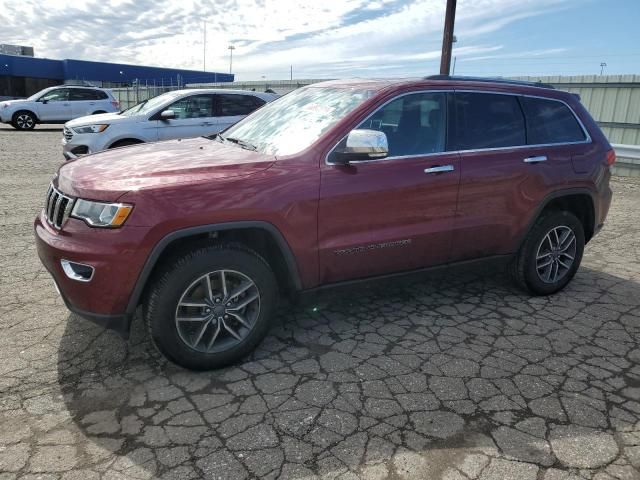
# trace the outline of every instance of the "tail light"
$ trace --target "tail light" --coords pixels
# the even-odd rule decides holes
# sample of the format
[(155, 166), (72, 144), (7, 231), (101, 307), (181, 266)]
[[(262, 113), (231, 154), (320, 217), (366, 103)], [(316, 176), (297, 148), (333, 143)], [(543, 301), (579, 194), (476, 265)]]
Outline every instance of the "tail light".
[(119, 101), (113, 101), (110, 103), (114, 106), (113, 107), (119, 110), (120, 106), (120, 105)]
[(611, 166), (615, 163), (616, 159), (616, 155), (614, 150), (612, 149), (608, 151), (606, 155), (606, 165), (610, 167)]

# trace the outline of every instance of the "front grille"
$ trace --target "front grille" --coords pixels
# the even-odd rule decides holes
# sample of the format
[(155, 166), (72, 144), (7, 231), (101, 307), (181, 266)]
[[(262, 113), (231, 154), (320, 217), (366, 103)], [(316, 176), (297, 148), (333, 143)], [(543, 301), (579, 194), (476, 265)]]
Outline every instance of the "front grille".
[(64, 127), (63, 130), (63, 135), (67, 141), (71, 140), (71, 139), (73, 136), (73, 132), (70, 128), (66, 127)]
[(45, 205), (45, 216), (49, 224), (60, 230), (68, 218), (73, 207), (74, 199), (63, 194), (52, 185), (50, 185), (47, 193)]

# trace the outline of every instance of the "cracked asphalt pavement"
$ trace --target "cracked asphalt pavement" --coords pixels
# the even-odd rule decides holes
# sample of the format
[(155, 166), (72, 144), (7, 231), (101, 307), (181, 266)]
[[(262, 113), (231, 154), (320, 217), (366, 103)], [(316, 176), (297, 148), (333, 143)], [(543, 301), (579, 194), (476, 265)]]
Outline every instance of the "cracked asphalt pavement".
[(614, 200), (606, 228), (587, 247), (581, 270), (565, 291), (547, 298), (531, 298), (513, 287), (499, 270), (480, 269), (390, 283), (321, 298), (313, 305), (283, 305), (269, 337), (249, 359), (222, 371), (193, 373), (170, 364), (153, 349), (138, 318), (128, 342), (68, 313), (36, 255), (31, 222), (41, 207), (48, 182), (61, 161), (60, 127), (39, 127), (25, 134), (0, 126), (0, 260), (0, 479), (242, 479), (246, 478), (353, 479), (446, 479), (627, 480), (640, 478), (640, 180), (614, 179)]

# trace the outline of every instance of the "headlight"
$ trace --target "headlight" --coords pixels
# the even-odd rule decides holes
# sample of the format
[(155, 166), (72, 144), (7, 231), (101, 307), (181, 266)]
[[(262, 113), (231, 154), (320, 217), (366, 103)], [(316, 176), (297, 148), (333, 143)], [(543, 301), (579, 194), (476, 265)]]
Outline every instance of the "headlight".
[(93, 124), (95, 125), (91, 125), (79, 127), (74, 127), (72, 128), (75, 132), (79, 134), (94, 133), (100, 133), (104, 131), (109, 125), (110, 124)]
[(95, 227), (117, 228), (124, 224), (124, 223), (133, 209), (133, 205), (120, 203), (109, 203), (95, 202), (81, 199), (77, 199), (70, 216), (83, 220), (90, 226)]

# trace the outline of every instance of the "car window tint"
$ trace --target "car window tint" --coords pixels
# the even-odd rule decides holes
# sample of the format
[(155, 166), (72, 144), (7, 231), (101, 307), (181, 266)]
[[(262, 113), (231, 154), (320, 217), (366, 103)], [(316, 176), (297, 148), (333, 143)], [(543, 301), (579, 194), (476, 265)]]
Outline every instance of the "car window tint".
[(48, 92), (39, 99), (41, 100), (45, 100), (53, 102), (54, 101), (66, 101), (68, 98), (68, 89), (57, 89)]
[(386, 134), (389, 147), (389, 156), (401, 156), (425, 154), (443, 152), (445, 148), (446, 118), (446, 97), (444, 93), (420, 93), (416, 94), (405, 95), (390, 102), (377, 111), (358, 126), (359, 129), (369, 129), (381, 131)]
[(226, 116), (247, 115), (255, 110), (257, 107), (253, 96), (232, 94), (219, 94), (218, 96), (220, 116)]
[(87, 89), (70, 89), (69, 98), (72, 101), (85, 101), (96, 100), (99, 98), (96, 94), (96, 91)]
[(527, 122), (527, 139), (529, 145), (575, 142), (583, 141), (586, 138), (583, 130), (571, 110), (564, 104), (558, 101), (536, 98), (524, 97), (521, 99)]
[(202, 118), (214, 116), (213, 109), (213, 95), (194, 95), (189, 97), (183, 98), (175, 102), (162, 110), (173, 110), (176, 119)]
[(517, 97), (512, 95), (456, 92), (455, 97), (456, 127), (454, 144), (458, 150), (466, 150), (526, 145), (525, 122)]

